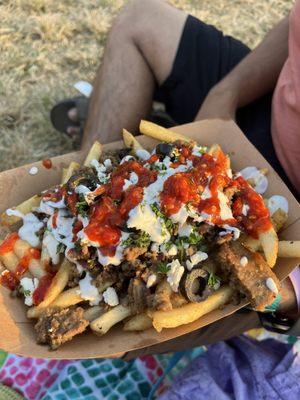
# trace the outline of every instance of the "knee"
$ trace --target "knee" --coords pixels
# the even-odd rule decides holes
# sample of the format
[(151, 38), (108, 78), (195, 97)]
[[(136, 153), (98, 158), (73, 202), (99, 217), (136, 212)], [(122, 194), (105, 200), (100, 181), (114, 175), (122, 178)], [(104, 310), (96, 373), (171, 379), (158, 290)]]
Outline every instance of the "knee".
[(116, 35), (120, 34), (124, 37), (128, 36), (132, 38), (137, 38), (142, 31), (146, 23), (150, 19), (152, 15), (157, 13), (160, 9), (165, 4), (165, 0), (133, 0), (123, 8), (117, 17), (115, 21), (111, 30), (111, 34)]

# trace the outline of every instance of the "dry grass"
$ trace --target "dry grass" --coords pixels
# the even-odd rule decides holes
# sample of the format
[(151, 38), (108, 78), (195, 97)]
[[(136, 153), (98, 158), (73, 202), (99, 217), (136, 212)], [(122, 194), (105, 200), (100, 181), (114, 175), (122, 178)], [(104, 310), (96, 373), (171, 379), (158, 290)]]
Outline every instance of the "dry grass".
[[(74, 95), (73, 83), (82, 78), (92, 82), (97, 67), (102, 56), (107, 32), (115, 15), (127, 0), (4, 0), (0, 1), (0, 15), (1, 19), (0, 38), (0, 171), (35, 160), (71, 151), (75, 145), (69, 139), (53, 130), (49, 121), (49, 110), (55, 102), (67, 96)], [(236, 36), (251, 46), (255, 45), (264, 35), (291, 7), (293, 0), (171, 0), (174, 4), (208, 22), (216, 25), (227, 33)]]

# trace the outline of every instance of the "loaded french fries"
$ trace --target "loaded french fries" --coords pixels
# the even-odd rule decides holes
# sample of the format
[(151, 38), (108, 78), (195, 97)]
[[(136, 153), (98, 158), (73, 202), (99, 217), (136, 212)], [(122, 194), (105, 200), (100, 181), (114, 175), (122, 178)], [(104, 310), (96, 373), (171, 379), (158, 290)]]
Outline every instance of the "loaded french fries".
[(47, 344), (54, 349), (89, 328), (99, 335), (105, 334), (114, 325), (123, 320), (125, 330), (144, 330), (153, 327), (158, 331), (189, 323), (226, 304), (246, 299), (255, 310), (262, 310), (273, 302), (278, 293), (280, 284), (272, 269), (278, 256), (299, 256), (299, 242), (278, 242), (277, 232), (287, 220), (288, 204), (283, 196), (261, 197), (268, 184), (265, 171), (250, 166), (240, 171), (232, 171), (229, 158), (217, 144), (207, 148), (183, 136), (143, 120), (140, 127), (141, 133), (161, 141), (149, 152), (125, 129), (123, 135), (126, 148), (104, 154), (99, 143), (94, 143), (82, 167), (74, 161), (63, 173), (62, 183), (33, 197), (15, 208), (8, 209), (1, 217), (2, 223), (14, 227), (21, 221), (21, 227), (7, 236), (0, 246), (0, 259), (3, 267), (0, 282), (16, 296), (22, 296), (28, 309), (27, 316), (36, 320), (35, 328), (38, 342)]

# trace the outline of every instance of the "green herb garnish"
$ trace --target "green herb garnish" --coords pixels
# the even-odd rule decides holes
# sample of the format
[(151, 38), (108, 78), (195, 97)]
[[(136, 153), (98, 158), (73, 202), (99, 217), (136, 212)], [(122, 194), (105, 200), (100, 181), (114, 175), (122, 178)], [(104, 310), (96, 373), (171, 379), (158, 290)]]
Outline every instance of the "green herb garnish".
[(89, 211), (89, 207), (85, 199), (83, 194), (79, 194), (79, 200), (76, 204), (76, 209), (79, 215), (83, 216), (81, 217), (85, 217), (87, 216)]
[(59, 243), (57, 246), (56, 252), (57, 254), (62, 253), (63, 253), (65, 249), (65, 245), (63, 243)]
[(76, 242), (75, 240), (74, 246), (76, 251), (80, 252), (81, 250), (81, 241), (79, 238)]
[(27, 290), (22, 287), (21, 286), (20, 291), (25, 297), (26, 297), (31, 295), (31, 291), (29, 290)]
[[(159, 208), (158, 204), (156, 202), (150, 205), (150, 206), (152, 210), (158, 218), (161, 218), (164, 222), (164, 224), (167, 230), (172, 232), (174, 228), (175, 224), (172, 221), (172, 220), (167, 217), (163, 214)], [(165, 235), (167, 233), (163, 231), (163, 235)]]
[(167, 263), (161, 262), (159, 262), (156, 267), (156, 268), (157, 273), (164, 274), (168, 274), (166, 273), (170, 270), (170, 266)]
[(218, 276), (211, 272), (209, 275), (208, 281), (208, 285), (212, 288), (219, 287), (221, 280)]
[(130, 235), (127, 239), (122, 242), (122, 245), (126, 247), (147, 247), (149, 246), (151, 242), (150, 235), (147, 233), (143, 231), (140, 231), (140, 232)]

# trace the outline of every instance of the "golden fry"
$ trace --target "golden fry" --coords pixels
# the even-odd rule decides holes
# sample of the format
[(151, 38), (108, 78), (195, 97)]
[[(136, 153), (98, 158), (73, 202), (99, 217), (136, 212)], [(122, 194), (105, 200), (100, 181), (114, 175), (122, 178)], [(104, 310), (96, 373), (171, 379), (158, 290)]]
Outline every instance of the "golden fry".
[(74, 173), (74, 172), (80, 168), (80, 164), (76, 162), (72, 161), (67, 169), (65, 173), (63, 173), (62, 183), (65, 184), (70, 178)]
[[(15, 207), (12, 207), (13, 210), (16, 210), (25, 215), (26, 214), (32, 211), (32, 209), (39, 206), (40, 205), (41, 197), (37, 195), (34, 195), (34, 196), (28, 199), (22, 203)], [(12, 225), (20, 221), (21, 219), (20, 217), (16, 216), (10, 216), (5, 212), (1, 214), (0, 219), (0, 223), (1, 223), (8, 226)]]
[(152, 327), (152, 319), (146, 314), (139, 314), (134, 316), (127, 321), (125, 323), (123, 329), (126, 331), (141, 331), (146, 330)]
[(300, 257), (300, 242), (299, 240), (297, 241), (279, 241), (278, 251), (278, 255), (279, 257), (296, 258)]
[(37, 306), (30, 308), (27, 313), (27, 318), (36, 318), (53, 302), (64, 289), (67, 284), (69, 277), (69, 273), (71, 264), (66, 258), (62, 264), (60, 268), (56, 274), (47, 292), (44, 300)]
[(90, 322), (94, 320), (102, 315), (104, 311), (102, 306), (92, 306), (84, 311), (84, 318)]
[(131, 315), (131, 311), (129, 307), (125, 307), (121, 305), (118, 305), (102, 315), (98, 318), (91, 322), (90, 326), (92, 330), (96, 333), (100, 335), (107, 333), (110, 328), (119, 322), (123, 320)]
[(62, 292), (59, 295), (49, 307), (53, 307), (66, 308), (84, 301), (84, 300), (80, 295), (80, 290), (79, 286), (72, 288)]
[(259, 236), (259, 240), (265, 256), (265, 258), (270, 267), (273, 268), (276, 263), (278, 251), (278, 237), (273, 227), (272, 228), (265, 232), (260, 233)]
[[(35, 277), (39, 279), (40, 278), (46, 274), (45, 270), (42, 265), (41, 261), (39, 259), (31, 258), (29, 264), (28, 268), (30, 273)], [(20, 259), (25, 256), (31, 248), (30, 244), (23, 240), (19, 239), (18, 239), (15, 244), (14, 248), (14, 252), (18, 258), (19, 259)]]
[(138, 141), (130, 132), (125, 129), (123, 129), (123, 140), (126, 147), (131, 149), (135, 152), (137, 150), (141, 150), (145, 149), (143, 147)]
[(7, 269), (12, 272), (14, 272), (19, 262), (19, 260), (17, 256), (11, 251), (4, 254), (0, 255), (0, 260), (5, 267)]
[(229, 302), (233, 292), (232, 288), (228, 286), (223, 286), (217, 291), (211, 295), (205, 300), (200, 303), (190, 303), (179, 308), (168, 311), (157, 311), (153, 313), (153, 325), (155, 329), (159, 332), (164, 328), (174, 328), (184, 324), (187, 324), (193, 322), (198, 319), (202, 316), (220, 307)]
[(151, 137), (160, 141), (171, 142), (173, 142), (177, 140), (181, 140), (187, 142), (194, 142), (193, 140), (185, 136), (178, 133), (165, 128), (151, 122), (145, 121), (146, 120), (141, 120), (139, 128), (141, 133), (147, 136)]
[(84, 166), (90, 166), (91, 161), (95, 159), (98, 160), (99, 160), (100, 157), (102, 152), (102, 146), (99, 141), (95, 141), (90, 150), (84, 162)]

